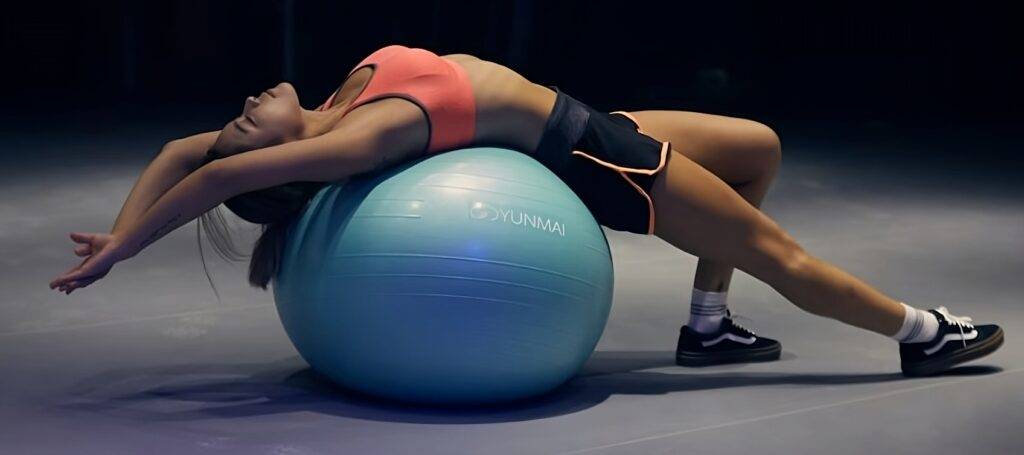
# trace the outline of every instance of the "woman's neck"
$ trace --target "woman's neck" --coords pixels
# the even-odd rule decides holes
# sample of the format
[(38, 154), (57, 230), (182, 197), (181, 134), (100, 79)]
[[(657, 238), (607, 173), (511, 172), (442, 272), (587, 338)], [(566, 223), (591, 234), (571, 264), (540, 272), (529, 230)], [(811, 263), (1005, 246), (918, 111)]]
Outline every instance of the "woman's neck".
[(332, 109), (323, 111), (302, 109), (301, 113), (303, 124), (303, 128), (299, 136), (298, 140), (319, 136), (332, 130), (341, 118), (341, 111)]
[(331, 130), (341, 118), (343, 113), (366, 88), (375, 69), (368, 66), (359, 69), (346, 78), (338, 92), (331, 100), (332, 105), (327, 107), (324, 111), (303, 110), (303, 117), (306, 127), (301, 138), (315, 137)]

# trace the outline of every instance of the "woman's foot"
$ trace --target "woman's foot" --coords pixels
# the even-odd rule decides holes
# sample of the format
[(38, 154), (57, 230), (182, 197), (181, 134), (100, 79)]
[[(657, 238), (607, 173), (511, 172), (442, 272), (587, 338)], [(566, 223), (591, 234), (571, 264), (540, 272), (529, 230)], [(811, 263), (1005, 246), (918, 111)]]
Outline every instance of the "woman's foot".
[(781, 352), (781, 346), (778, 341), (771, 339), (757, 336), (752, 332), (734, 323), (731, 317), (727, 317), (722, 320), (720, 328), (716, 331), (708, 334), (696, 332), (685, 325), (681, 327), (677, 345), (676, 364), (691, 367), (736, 363), (770, 361), (779, 359)]
[(996, 351), (1003, 344), (1003, 332), (999, 326), (992, 324), (975, 326), (969, 323), (970, 317), (952, 316), (944, 306), (929, 311), (939, 320), (938, 334), (931, 341), (919, 343), (900, 343), (901, 368), (906, 376), (922, 376), (935, 374), (946, 370), (955, 365), (982, 357)]

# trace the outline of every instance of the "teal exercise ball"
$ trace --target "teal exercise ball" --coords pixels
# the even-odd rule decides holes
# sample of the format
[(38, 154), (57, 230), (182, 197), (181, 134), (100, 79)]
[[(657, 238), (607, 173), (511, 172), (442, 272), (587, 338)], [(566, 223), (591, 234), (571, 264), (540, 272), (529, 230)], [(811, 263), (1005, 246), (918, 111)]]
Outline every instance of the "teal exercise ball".
[(288, 227), (279, 269), (272, 282), (276, 307), (287, 335), (310, 366), (346, 389), (403, 402), (468, 405), (496, 403), (535, 396), (552, 390), (573, 377), (588, 359), (606, 326), (613, 295), (613, 262), (604, 232), (578, 196), (543, 164), (520, 152), (502, 148), (478, 147), (450, 151), (407, 162), (379, 172), (325, 185)]

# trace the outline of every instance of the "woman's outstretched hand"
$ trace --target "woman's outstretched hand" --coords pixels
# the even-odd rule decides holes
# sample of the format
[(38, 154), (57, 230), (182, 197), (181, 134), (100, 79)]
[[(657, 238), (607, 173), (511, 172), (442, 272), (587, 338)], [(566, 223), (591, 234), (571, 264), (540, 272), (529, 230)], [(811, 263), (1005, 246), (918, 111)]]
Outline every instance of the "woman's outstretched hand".
[(70, 294), (72, 290), (86, 286), (104, 277), (116, 262), (133, 257), (134, 253), (125, 245), (117, 234), (101, 233), (84, 233), (74, 232), (70, 234), (71, 239), (78, 243), (74, 250), (76, 255), (87, 257), (83, 262), (50, 282), (49, 287)]

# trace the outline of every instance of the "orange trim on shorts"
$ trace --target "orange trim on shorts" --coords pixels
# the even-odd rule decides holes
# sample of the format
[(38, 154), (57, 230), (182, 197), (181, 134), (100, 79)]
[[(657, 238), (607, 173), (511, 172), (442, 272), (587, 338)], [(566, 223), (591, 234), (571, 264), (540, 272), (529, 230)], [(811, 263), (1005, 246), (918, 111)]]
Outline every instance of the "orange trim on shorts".
[(610, 114), (620, 114), (626, 117), (632, 121), (638, 131), (643, 132), (641, 129), (639, 122), (637, 120), (633, 115), (626, 111), (612, 111), (614, 112), (610, 112)]
[[(610, 168), (616, 171), (645, 198), (649, 208), (648, 235), (654, 235), (655, 215), (653, 201), (649, 195), (626, 174), (628, 172), (652, 175), (663, 169), (667, 162), (668, 154), (670, 150), (670, 143), (666, 141), (662, 141), (661, 157), (658, 166), (653, 170), (623, 167), (607, 162), (581, 151), (573, 150), (571, 153), (583, 156), (592, 160), (603, 166)], [(623, 111), (616, 111), (611, 114), (619, 113), (630, 119), (635, 125), (637, 131), (651, 137), (641, 129), (638, 121), (630, 113)]]

